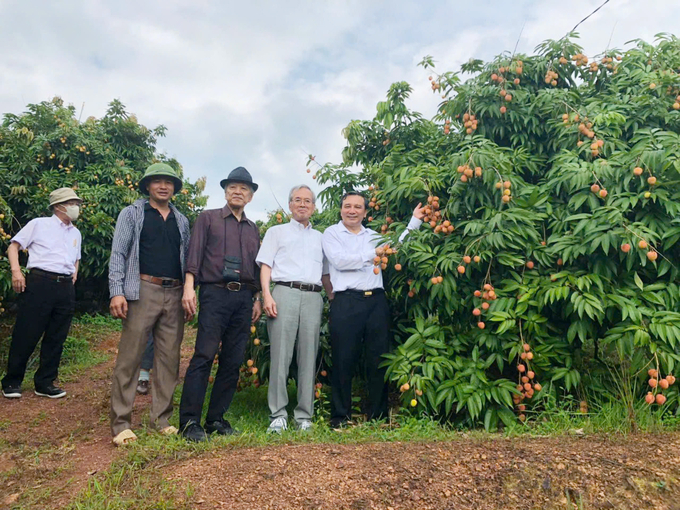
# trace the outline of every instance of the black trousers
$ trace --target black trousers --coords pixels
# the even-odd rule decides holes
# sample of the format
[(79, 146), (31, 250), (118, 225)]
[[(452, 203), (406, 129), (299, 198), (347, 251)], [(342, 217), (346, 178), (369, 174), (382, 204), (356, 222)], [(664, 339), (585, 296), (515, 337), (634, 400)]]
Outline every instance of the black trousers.
[(239, 370), (244, 358), (245, 349), (249, 336), (253, 303), (251, 290), (244, 290), (236, 292), (209, 284), (202, 284), (199, 291), (200, 307), (198, 318), (198, 329), (194, 353), (186, 373), (180, 406), (179, 422), (181, 429), (191, 421), (200, 423), (203, 405), (213, 362), (220, 346), (219, 364), (212, 391), (206, 419), (208, 422), (221, 420), (231, 404), (239, 377)]
[(331, 400), (332, 406), (331, 417), (337, 419), (349, 419), (351, 415), (352, 389), (352, 379), (355, 371), (355, 367), (363, 342), (366, 352), (366, 372), (369, 401), (368, 419), (380, 419), (387, 416), (387, 386), (385, 382), (385, 369), (378, 366), (384, 361), (382, 355), (388, 352), (390, 344), (389, 322), (390, 316), (386, 297), (383, 291), (369, 297), (353, 292), (338, 292), (332, 302), (330, 312), (330, 334), (332, 354), (332, 372), (331, 377), (332, 391)]
[(26, 290), (20, 295), (19, 308), (13, 331), (9, 353), (7, 373), (2, 382), (3, 389), (12, 386), (21, 386), (29, 359), (42, 337), (39, 367), (34, 376), (35, 387), (39, 389), (50, 385), (56, 380), (64, 343), (69, 331), (75, 308), (75, 292), (72, 280), (68, 278), (58, 282), (35, 273), (30, 273), (26, 278)]

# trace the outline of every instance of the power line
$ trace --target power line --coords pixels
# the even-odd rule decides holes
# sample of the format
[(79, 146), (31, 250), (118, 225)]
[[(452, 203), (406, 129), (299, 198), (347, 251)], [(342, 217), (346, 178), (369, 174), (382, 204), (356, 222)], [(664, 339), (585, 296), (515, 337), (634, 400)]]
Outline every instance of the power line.
[(611, 0), (605, 0), (602, 4), (593, 11), (574, 26), (570, 32), (574, 32), (578, 26), (579, 26), (599, 10)]

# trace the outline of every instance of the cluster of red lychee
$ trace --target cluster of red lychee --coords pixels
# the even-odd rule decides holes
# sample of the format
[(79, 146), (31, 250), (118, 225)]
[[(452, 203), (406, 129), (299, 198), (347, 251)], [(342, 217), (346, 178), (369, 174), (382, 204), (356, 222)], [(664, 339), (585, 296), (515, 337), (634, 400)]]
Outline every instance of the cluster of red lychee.
[(512, 185), (510, 181), (505, 181), (499, 180), (495, 185), (496, 189), (502, 190), (502, 198), (501, 198), (504, 203), (509, 203), (512, 198), (512, 194), (511, 189)]
[(429, 76), (428, 79), (431, 83), (431, 87), (433, 91), (436, 91), (440, 89), (441, 87), (439, 83), (431, 76)]
[(675, 101), (672, 105), (672, 109), (676, 110), (680, 110), (680, 95), (678, 95), (675, 100)]
[(369, 208), (377, 211), (381, 209), (380, 208), (382, 202), (378, 196), (378, 190), (377, 186), (371, 185), (368, 189), (372, 192), (371, 196), (369, 200)]
[(599, 184), (595, 183), (593, 184), (592, 184), (590, 188), (591, 192), (598, 195), (602, 198), (607, 198), (605, 197), (609, 194), (605, 188), (601, 188)]
[(443, 130), (445, 135), (451, 134), (450, 133), (450, 127), (451, 123), (450, 119), (447, 119), (445, 122), (444, 128)]
[(531, 347), (528, 343), (523, 343), (522, 350), (520, 357), (521, 361), (518, 363), (517, 367), (519, 374), (519, 382), (517, 386), (518, 394), (513, 395), (513, 402), (517, 407), (520, 413), (518, 417), (523, 423), (526, 419), (524, 412), (526, 408), (522, 402), (526, 399), (531, 399), (535, 393), (541, 391), (542, 387), (535, 379), (535, 372), (530, 369), (529, 363), (534, 357)]
[(544, 82), (553, 86), (556, 86), (558, 82), (556, 81), (559, 77), (558, 73), (552, 70), (548, 70), (544, 78)]
[[(496, 300), (497, 298), (494, 287), (490, 283), (486, 283), (481, 290), (474, 290), (474, 297), (482, 301), (475, 304), (477, 305), (472, 309), (472, 314), (478, 321), (476, 326), (480, 329), (485, 329), (485, 324), (482, 319), (482, 314), (488, 310), (490, 306), (490, 301)], [(459, 273), (464, 273), (466, 268), (462, 265), (458, 267)], [(475, 256), (473, 261), (478, 262), (482, 259), (478, 256)], [(464, 256), (464, 262), (469, 263), (470, 257), (467, 257), (467, 262)]]
[(577, 53), (571, 57), (572, 62), (573, 61), (575, 65), (580, 66), (587, 65), (589, 61), (588, 57), (585, 55), (581, 53)]
[[(463, 125), (466, 130), (466, 134), (471, 134), (476, 131), (478, 126), (478, 122), (474, 114), (468, 113), (463, 114)], [(446, 126), (445, 129), (445, 134), (449, 134), (446, 131)]]
[(457, 172), (462, 174), (460, 178), (461, 182), (467, 182), (474, 177), (482, 177), (483, 173), (483, 169), (478, 166), (473, 168), (467, 164), (457, 166)]
[(449, 220), (444, 220), (440, 208), (439, 198), (433, 195), (429, 195), (427, 200), (428, 204), (424, 209), (424, 216), (423, 221), (431, 227), (435, 233), (450, 234), (455, 230), (454, 227)]
[[(397, 252), (390, 247), (389, 243), (387, 245), (376, 248), (376, 255), (373, 260), (374, 266), (375, 266), (373, 270), (374, 274), (379, 274), (381, 269), (386, 271), (389, 261), (389, 257)], [(400, 270), (402, 269), (401, 264), (396, 264), (394, 269)]]
[[(467, 265), (473, 262), (477, 263), (481, 262), (481, 258), (478, 254), (473, 257), (468, 256), (470, 255), (465, 255), (462, 257), (461, 264), (457, 268), (457, 272), (460, 274), (464, 274), (466, 271), (466, 265)], [(481, 296), (481, 291), (479, 291), (475, 291), (475, 296), (478, 297)], [(479, 296), (478, 293), (479, 292)]]
[[(646, 256), (652, 262), (658, 259), (658, 252), (654, 248), (650, 248), (647, 252)], [(631, 243), (623, 243), (620, 248), (622, 252), (626, 253), (630, 252), (631, 248)], [(642, 239), (638, 242), (638, 248), (643, 250), (648, 248), (649, 246), (646, 240)]]
[(644, 400), (650, 405), (655, 403), (662, 406), (666, 401), (666, 396), (661, 393), (675, 383), (675, 377), (670, 374), (663, 378), (659, 379), (658, 369), (649, 369), (648, 374), (650, 378), (648, 381), (649, 386), (654, 389), (652, 390), (655, 392), (649, 391)]

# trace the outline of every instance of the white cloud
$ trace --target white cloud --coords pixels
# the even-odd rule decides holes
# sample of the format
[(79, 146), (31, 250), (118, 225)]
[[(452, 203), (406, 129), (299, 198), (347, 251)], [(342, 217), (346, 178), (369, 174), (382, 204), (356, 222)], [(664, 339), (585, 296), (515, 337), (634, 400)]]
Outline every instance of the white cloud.
[[(59, 95), (84, 110), (83, 117), (103, 114), (110, 99), (119, 98), (146, 125), (166, 124), (169, 135), (158, 146), (183, 164), (189, 178), (207, 175), (211, 207), (221, 206), (223, 196), (218, 183), (235, 166), (246, 166), (263, 186), (249, 207), (251, 217), (261, 217), (278, 206), (271, 193), (284, 200), (291, 185), (302, 182), (315, 184), (305, 170), (306, 153), (315, 153), (320, 161), (339, 161), (344, 142), (339, 131), (352, 119), (367, 119), (375, 116), (375, 108), (393, 81), (407, 81), (415, 88), (408, 106), (430, 117), (442, 99), (430, 91), (427, 72), (415, 65), (426, 53), (435, 56), (440, 71), (457, 69), (470, 57), (488, 59), (501, 52), (512, 50), (524, 24), (517, 50), (530, 53), (543, 39), (559, 38), (599, 4), (601, 0), (488, 2), (417, 2), (398, 0), (323, 2), (304, 0), (288, 2), (221, 2), (216, 0), (121, 2), (68, 0), (61, 2), (0, 2), (0, 26), (4, 50), (0, 57), (0, 112), (22, 112), (26, 104)], [(679, 31), (680, 5), (676, 0), (639, 1), (619, 0), (610, 2), (578, 29), (587, 54), (599, 53), (608, 45), (621, 48), (627, 40), (638, 37), (651, 41), (655, 33)]]

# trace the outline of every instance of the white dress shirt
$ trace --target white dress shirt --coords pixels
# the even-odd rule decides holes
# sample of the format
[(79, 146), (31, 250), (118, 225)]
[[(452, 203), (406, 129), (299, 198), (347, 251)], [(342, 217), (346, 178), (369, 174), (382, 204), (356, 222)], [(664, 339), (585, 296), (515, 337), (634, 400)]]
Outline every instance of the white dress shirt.
[[(360, 232), (356, 234), (349, 231), (341, 221), (339, 223), (326, 229), (323, 235), (323, 245), (324, 255), (328, 259), (330, 277), (334, 292), (341, 292), (347, 290), (357, 290), (364, 291), (383, 287), (382, 272), (374, 273), (374, 259), (376, 255), (375, 250), (380, 241), (380, 235), (376, 232), (361, 226)], [(423, 221), (412, 217), (406, 229), (400, 236), (398, 242), (402, 242), (410, 230), (418, 229)]]
[(29, 256), (27, 266), (28, 270), (34, 268), (61, 274), (75, 274), (75, 264), (81, 257), (81, 247), (82, 237), (78, 229), (71, 223), (66, 226), (56, 215), (51, 217), (37, 218), (30, 221), (10, 240), (19, 244), (21, 248), (28, 250)]
[(265, 264), (272, 268), (271, 279), (275, 282), (298, 282), (321, 285), (321, 277), (324, 272), (324, 260), (322, 246), (322, 233), (312, 228), (311, 223), (305, 226), (292, 218), (289, 223), (274, 226), (268, 229), (263, 240), (256, 259), (258, 265)]

